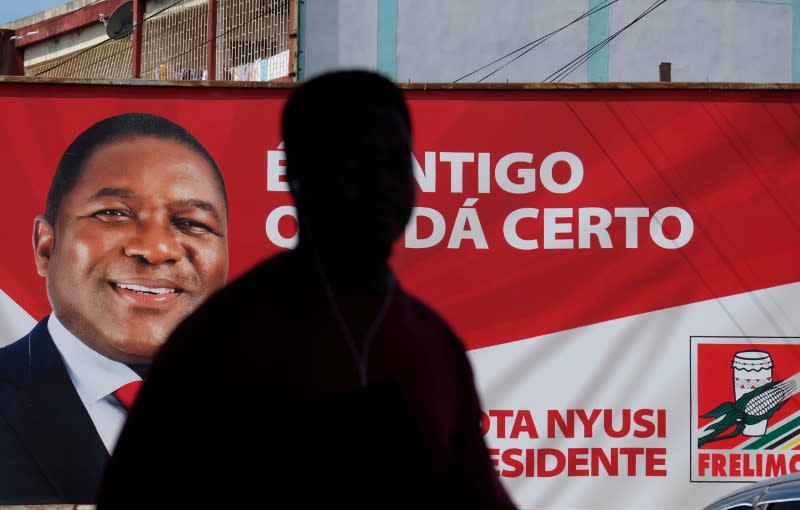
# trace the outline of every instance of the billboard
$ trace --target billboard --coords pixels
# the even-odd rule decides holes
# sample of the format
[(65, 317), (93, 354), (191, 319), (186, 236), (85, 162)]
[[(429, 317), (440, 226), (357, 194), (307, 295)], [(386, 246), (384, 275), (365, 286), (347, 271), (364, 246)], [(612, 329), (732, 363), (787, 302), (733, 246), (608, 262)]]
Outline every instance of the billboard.
[[(412, 117), (418, 207), (391, 260), (404, 287), (440, 312), (460, 334), (470, 352), (484, 408), (482, 425), (497, 472), (521, 508), (696, 508), (740, 484), (800, 469), (797, 415), (800, 411), (795, 379), (800, 357), (800, 123), (798, 90), (624, 89), (455, 90), (407, 88)], [(188, 129), (208, 150), (224, 175), (229, 205), (229, 281), (264, 258), (295, 245), (294, 211), (288, 192), (279, 128), (280, 112), (289, 88), (130, 86), (0, 83), (3, 185), (0, 189), (4, 247), (0, 260), (0, 344), (23, 338), (50, 309), (42, 277), (38, 276), (31, 243), (34, 217), (42, 212), (55, 167), (71, 140), (93, 123), (118, 113), (143, 112), (161, 115)]]

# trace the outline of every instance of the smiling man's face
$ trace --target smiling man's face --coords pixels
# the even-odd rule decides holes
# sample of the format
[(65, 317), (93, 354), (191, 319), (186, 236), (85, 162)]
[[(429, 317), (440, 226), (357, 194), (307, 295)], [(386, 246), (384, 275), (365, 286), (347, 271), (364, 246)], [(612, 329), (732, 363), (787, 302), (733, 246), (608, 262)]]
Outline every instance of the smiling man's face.
[(55, 314), (65, 327), (93, 349), (110, 358), (125, 363), (148, 363), (176, 326), (226, 281), (228, 268), (227, 243), (227, 214), (223, 192), (211, 166), (202, 156), (179, 142), (151, 137), (141, 137), (114, 142), (100, 147), (87, 160), (74, 187), (63, 196), (54, 226), (38, 216), (34, 226), (34, 247), (38, 272), (46, 277), (48, 295)]

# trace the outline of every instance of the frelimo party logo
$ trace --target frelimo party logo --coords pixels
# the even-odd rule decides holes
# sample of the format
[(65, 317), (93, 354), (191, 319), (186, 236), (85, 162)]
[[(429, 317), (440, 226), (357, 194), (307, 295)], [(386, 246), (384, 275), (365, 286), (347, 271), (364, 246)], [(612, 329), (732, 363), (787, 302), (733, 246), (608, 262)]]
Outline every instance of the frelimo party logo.
[(800, 338), (792, 337), (775, 338), (747, 337), (691, 337), (691, 447), (691, 481), (748, 481), (800, 471), (800, 397), (795, 397), (800, 391)]

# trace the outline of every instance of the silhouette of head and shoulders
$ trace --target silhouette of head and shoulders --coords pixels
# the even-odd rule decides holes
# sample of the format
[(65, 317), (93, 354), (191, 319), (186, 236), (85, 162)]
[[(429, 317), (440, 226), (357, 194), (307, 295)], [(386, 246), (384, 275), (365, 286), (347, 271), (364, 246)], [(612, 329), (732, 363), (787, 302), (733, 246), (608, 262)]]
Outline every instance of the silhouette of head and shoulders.
[(298, 255), (318, 261), (331, 285), (342, 292), (383, 291), (389, 278), (387, 263), (393, 244), (403, 232), (412, 210), (415, 196), (411, 162), (411, 131), (410, 116), (401, 91), (392, 83), (379, 75), (364, 71), (342, 71), (321, 76), (299, 88), (289, 99), (283, 114), (283, 134), (287, 157), (287, 176), (298, 213), (299, 232)]
[(333, 72), (317, 77), (298, 88), (288, 100), (282, 116), (282, 130), (287, 160), (287, 178), (297, 210), (299, 242), (292, 255), (300, 263), (318, 273), (328, 294), (352, 331), (356, 342), (360, 342), (396, 284), (388, 263), (394, 243), (401, 236), (410, 217), (415, 198), (415, 186), (411, 164), (411, 124), (409, 111), (401, 91), (392, 82), (372, 72), (355, 70)]

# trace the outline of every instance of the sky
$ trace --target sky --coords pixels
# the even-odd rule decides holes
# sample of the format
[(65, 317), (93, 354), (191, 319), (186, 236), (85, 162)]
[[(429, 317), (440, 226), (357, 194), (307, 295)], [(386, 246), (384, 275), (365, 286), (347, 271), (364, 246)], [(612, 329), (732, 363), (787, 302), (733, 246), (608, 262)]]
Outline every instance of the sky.
[(27, 16), (67, 2), (67, 0), (0, 0), (0, 24), (22, 18)]

